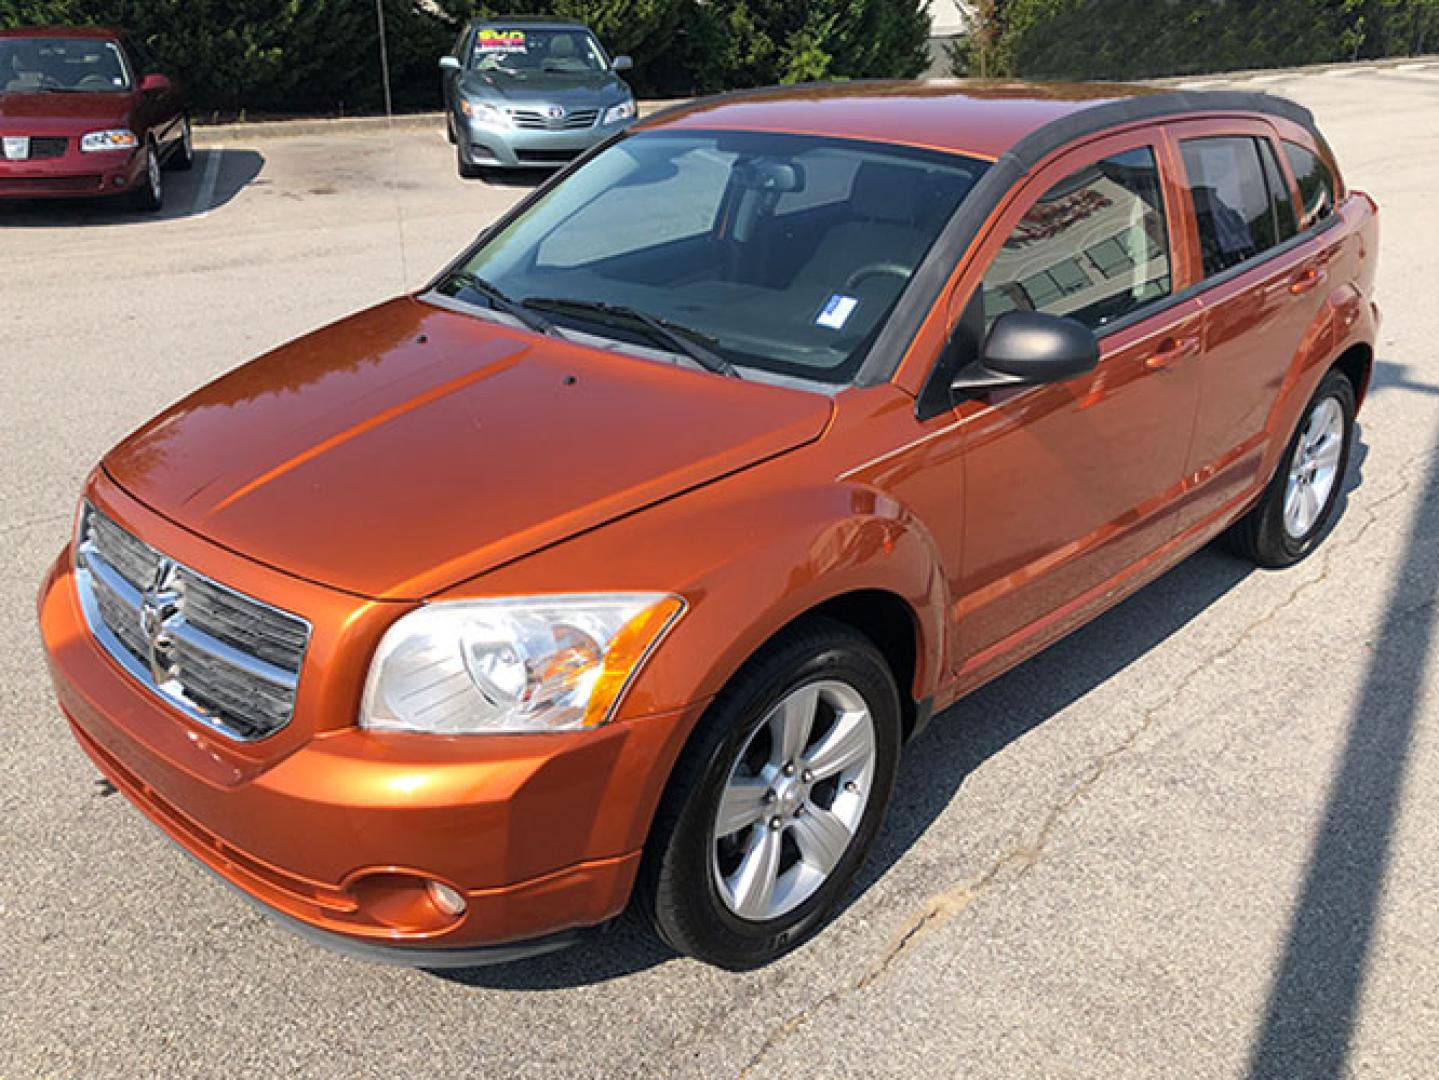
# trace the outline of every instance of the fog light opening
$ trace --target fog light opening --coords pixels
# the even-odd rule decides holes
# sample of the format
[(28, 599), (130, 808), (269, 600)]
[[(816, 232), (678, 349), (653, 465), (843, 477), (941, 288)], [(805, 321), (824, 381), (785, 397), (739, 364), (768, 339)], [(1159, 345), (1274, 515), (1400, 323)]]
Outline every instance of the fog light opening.
[(448, 916), (457, 917), (465, 912), (467, 905), (465, 899), (458, 891), (451, 887), (435, 880), (428, 880), (427, 885), (427, 892), (430, 900), (439, 911)]

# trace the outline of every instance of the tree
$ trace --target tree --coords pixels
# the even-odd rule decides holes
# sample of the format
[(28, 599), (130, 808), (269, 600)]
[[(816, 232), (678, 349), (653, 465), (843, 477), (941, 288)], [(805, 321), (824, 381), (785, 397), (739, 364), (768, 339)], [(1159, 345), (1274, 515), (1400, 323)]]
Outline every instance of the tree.
[(1005, 40), (1006, 0), (978, 0), (973, 4), (968, 32), (949, 44), (947, 50), (951, 72), (956, 75), (988, 78), (1011, 74), (1010, 63), (1000, 47)]

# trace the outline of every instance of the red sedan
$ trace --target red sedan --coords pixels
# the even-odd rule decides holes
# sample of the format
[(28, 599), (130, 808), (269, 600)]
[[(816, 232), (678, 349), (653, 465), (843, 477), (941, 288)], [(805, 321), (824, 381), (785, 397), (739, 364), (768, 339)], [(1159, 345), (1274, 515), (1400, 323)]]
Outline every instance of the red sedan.
[(0, 30), (0, 199), (127, 194), (137, 209), (160, 210), (164, 200), (163, 168), (188, 169), (194, 164), (193, 141), (183, 96), (162, 71), (144, 44), (123, 31), (94, 28)]

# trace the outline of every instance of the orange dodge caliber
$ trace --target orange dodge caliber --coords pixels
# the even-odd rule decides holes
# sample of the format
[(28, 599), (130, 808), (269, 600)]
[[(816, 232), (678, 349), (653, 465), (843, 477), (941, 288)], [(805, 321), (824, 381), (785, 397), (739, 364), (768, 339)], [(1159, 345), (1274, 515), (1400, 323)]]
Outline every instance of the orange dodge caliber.
[(637, 901), (671, 947), (729, 969), (763, 965), (813, 935), (844, 898), (881, 826), (902, 750), (934, 713), (1092, 618), (1221, 534), (1257, 565), (1279, 567), (1306, 557), (1332, 525), (1374, 353), (1377, 206), (1348, 187), (1307, 110), (1259, 93), (1151, 93), (1123, 87), (905, 84), (820, 86), (723, 96), (659, 115), (600, 146), (499, 220), (426, 289), (341, 321), (228, 374), (168, 410), (111, 451), (87, 483), (72, 541), (43, 583), (39, 614), (59, 701), (79, 743), (107, 778), (198, 860), (301, 930), (351, 951), (431, 967), (505, 960), (563, 946)]

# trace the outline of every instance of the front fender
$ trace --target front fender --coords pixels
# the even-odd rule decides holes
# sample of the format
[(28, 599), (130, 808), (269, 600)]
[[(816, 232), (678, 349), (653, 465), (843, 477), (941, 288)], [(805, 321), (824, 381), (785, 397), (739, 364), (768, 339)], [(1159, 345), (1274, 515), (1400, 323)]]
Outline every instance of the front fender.
[(859, 483), (787, 484), (779, 472), (764, 482), (754, 473), (719, 483), (613, 523), (476, 579), (446, 596), (609, 591), (673, 591), (684, 595), (688, 608), (627, 691), (618, 718), (629, 719), (670, 712), (717, 694), (743, 663), (784, 627), (827, 601), (858, 591), (881, 591), (901, 599), (915, 623), (916, 670), (912, 687), (902, 687), (918, 700), (931, 695), (942, 675), (945, 637), (946, 586), (935, 541), (918, 519), (890, 496)]

